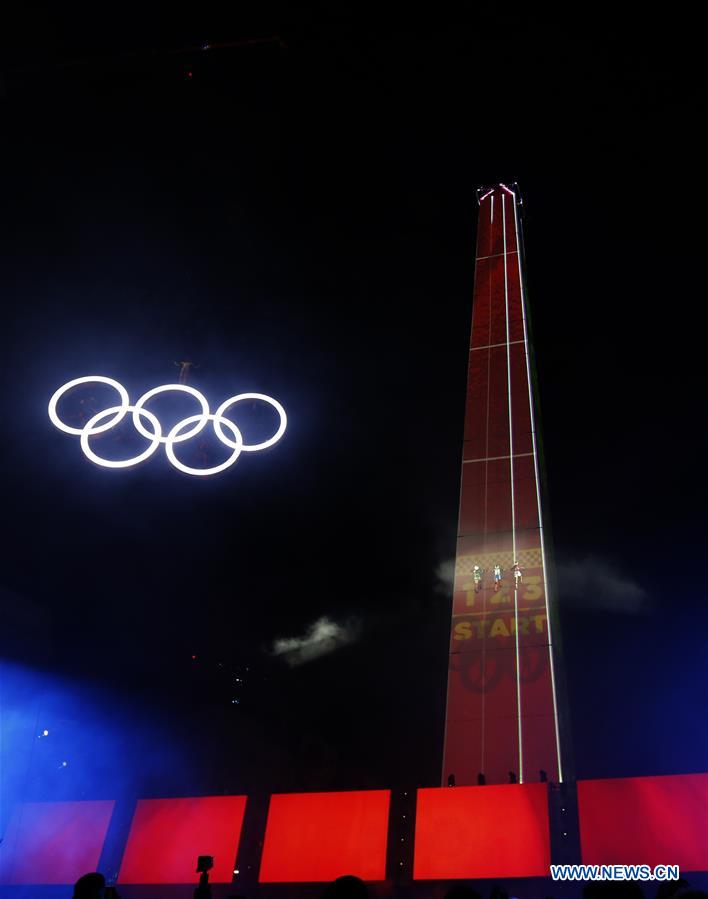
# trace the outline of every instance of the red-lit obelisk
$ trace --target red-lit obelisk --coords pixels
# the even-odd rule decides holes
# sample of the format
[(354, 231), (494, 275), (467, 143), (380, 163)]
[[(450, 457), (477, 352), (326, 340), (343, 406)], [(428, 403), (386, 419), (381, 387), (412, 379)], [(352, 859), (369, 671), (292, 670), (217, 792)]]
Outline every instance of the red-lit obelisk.
[(564, 779), (553, 655), (553, 617), (550, 613), (537, 444), (522, 261), (518, 189), (500, 184), (480, 190), (476, 263), (450, 649), (443, 770), (443, 784), (454, 774), (457, 785), (477, 783), (478, 774), (484, 773), (487, 783), (506, 783), (511, 771), (519, 781), (537, 781), (542, 769), (551, 781)]

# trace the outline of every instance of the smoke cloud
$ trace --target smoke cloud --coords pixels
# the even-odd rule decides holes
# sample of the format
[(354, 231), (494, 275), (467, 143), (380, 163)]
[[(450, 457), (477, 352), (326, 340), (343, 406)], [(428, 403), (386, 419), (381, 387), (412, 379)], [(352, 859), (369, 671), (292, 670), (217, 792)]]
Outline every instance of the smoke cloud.
[(303, 664), (330, 653), (356, 641), (361, 633), (361, 621), (353, 617), (341, 623), (335, 621), (324, 615), (311, 624), (302, 636), (275, 638), (271, 650), (272, 655), (281, 657), (292, 667)]
[(441, 562), (437, 567), (435, 573), (436, 578), (435, 587), (435, 592), (443, 595), (449, 597), (452, 592), (454, 583), (456, 560), (453, 558)]
[(559, 592), (561, 601), (579, 608), (634, 614), (638, 614), (647, 610), (649, 598), (645, 589), (632, 578), (619, 572), (610, 564), (600, 559), (588, 557), (582, 560), (564, 563), (557, 565)]

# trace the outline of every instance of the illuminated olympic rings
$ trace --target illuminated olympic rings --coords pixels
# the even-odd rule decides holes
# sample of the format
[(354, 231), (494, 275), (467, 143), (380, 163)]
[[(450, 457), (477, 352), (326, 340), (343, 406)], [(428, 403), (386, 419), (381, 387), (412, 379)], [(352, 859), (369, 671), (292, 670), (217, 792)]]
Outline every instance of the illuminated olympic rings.
[[(187, 474), (201, 476), (217, 474), (234, 464), (243, 452), (256, 452), (272, 446), (280, 440), (288, 426), (285, 410), (278, 401), (266, 395), (257, 393), (244, 393), (230, 397), (219, 406), (215, 413), (211, 413), (206, 399), (201, 392), (190, 386), (182, 384), (168, 384), (153, 388), (142, 395), (135, 403), (131, 404), (127, 390), (116, 380), (99, 375), (77, 378), (66, 383), (53, 394), (48, 405), (49, 418), (56, 427), (66, 433), (79, 436), (82, 450), (88, 459), (98, 465), (109, 468), (127, 468), (149, 459), (162, 443), (168, 459), (175, 468)], [(59, 418), (57, 406), (62, 396), (72, 388), (89, 383), (106, 384), (116, 390), (121, 403), (93, 414), (83, 427), (72, 427)], [(242, 401), (259, 401), (271, 405), (279, 415), (278, 428), (270, 438), (256, 444), (245, 444), (239, 427), (224, 414), (229, 409)], [(116, 461), (99, 456), (90, 446), (90, 438), (107, 431), (120, 423), (130, 411), (135, 429), (150, 442), (145, 450), (132, 458)], [(212, 422), (214, 432), (219, 440), (232, 451), (226, 461), (213, 467), (200, 469), (187, 466), (177, 458), (174, 445), (190, 439), (202, 431), (208, 422)], [(157, 395), (168, 391), (178, 391), (194, 397), (201, 407), (201, 412), (186, 418), (174, 425), (165, 437), (157, 417), (145, 408), (146, 403)]]

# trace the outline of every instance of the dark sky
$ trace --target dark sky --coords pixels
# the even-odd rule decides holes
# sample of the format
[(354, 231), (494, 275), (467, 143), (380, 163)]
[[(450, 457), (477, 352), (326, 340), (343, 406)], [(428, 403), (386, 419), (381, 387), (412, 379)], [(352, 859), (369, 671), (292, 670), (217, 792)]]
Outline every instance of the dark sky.
[[(383, 786), (435, 783), (439, 778), (450, 602), (440, 570), (454, 553), (478, 187), (493, 180), (518, 181), (524, 198), (527, 265), (577, 773), (583, 777), (697, 771), (705, 768), (706, 633), (704, 353), (699, 169), (689, 128), (698, 90), (678, 66), (684, 22), (496, 16), (485, 6), (470, 17), (372, 19), (324, 5), (263, 11), (232, 22), (161, 24), (135, 12), (108, 28), (84, 19), (61, 20), (41, 7), (6, 33), (2, 57), (3, 510), (0, 570), (3, 657), (52, 679), (93, 685), (105, 698), (150, 719), (189, 762), (179, 784), (155, 773), (140, 786), (144, 791)], [(176, 377), (175, 359), (199, 363), (190, 382), (216, 400), (248, 390), (270, 393), (287, 407), (291, 426), (280, 445), (211, 480), (182, 477), (158, 457), (132, 472), (107, 472), (85, 462), (75, 441), (54, 430), (46, 417), (47, 398), (64, 380), (98, 371), (123, 381), (133, 396)], [(324, 616), (349, 640), (334, 651), (295, 666), (269, 652), (277, 638), (301, 637)], [(275, 38), (241, 48), (182, 49), (252, 38)]]

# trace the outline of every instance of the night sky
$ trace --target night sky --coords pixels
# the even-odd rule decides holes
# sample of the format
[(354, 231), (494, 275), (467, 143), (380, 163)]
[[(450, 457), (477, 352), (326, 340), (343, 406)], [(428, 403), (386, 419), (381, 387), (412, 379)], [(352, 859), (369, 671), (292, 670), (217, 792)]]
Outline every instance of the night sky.
[[(2, 118), (2, 406), (3, 538), (0, 548), (1, 652), (3, 661), (37, 680), (27, 698), (27, 741), (45, 720), (72, 758), (62, 782), (37, 779), (49, 796), (108, 793), (115, 759), (91, 779), (80, 771), (113, 746), (130, 756), (141, 795), (223, 790), (381, 787), (436, 784), (440, 776), (450, 605), (446, 571), (454, 554), (477, 211), (475, 188), (497, 180), (518, 182), (523, 196), (528, 281), (576, 767), (579, 778), (705, 771), (708, 597), (703, 568), (706, 519), (702, 249), (696, 236), (703, 184), (688, 127), (698, 90), (677, 66), (681, 22), (535, 19), (489, 12), (428, 21), (327, 12), (324, 5), (247, 14), (238, 22), (162, 28), (135, 15), (113, 27), (56, 20), (46, 9), (6, 34), (0, 67)], [(208, 480), (173, 471), (161, 453), (133, 471), (106, 471), (86, 462), (76, 440), (54, 430), (45, 411), (53, 390), (72, 377), (100, 372), (124, 382), (133, 397), (178, 375), (174, 362), (187, 358), (198, 364), (189, 381), (217, 404), (231, 394), (254, 390), (276, 396), (289, 412), (289, 430), (278, 446)], [(307, 637), (318, 622), (334, 634), (313, 655), (274, 651), (278, 640)], [(156, 759), (142, 769), (131, 751), (149, 746)], [(32, 760), (55, 770), (64, 748)], [(45, 699), (61, 683), (61, 699)]]

